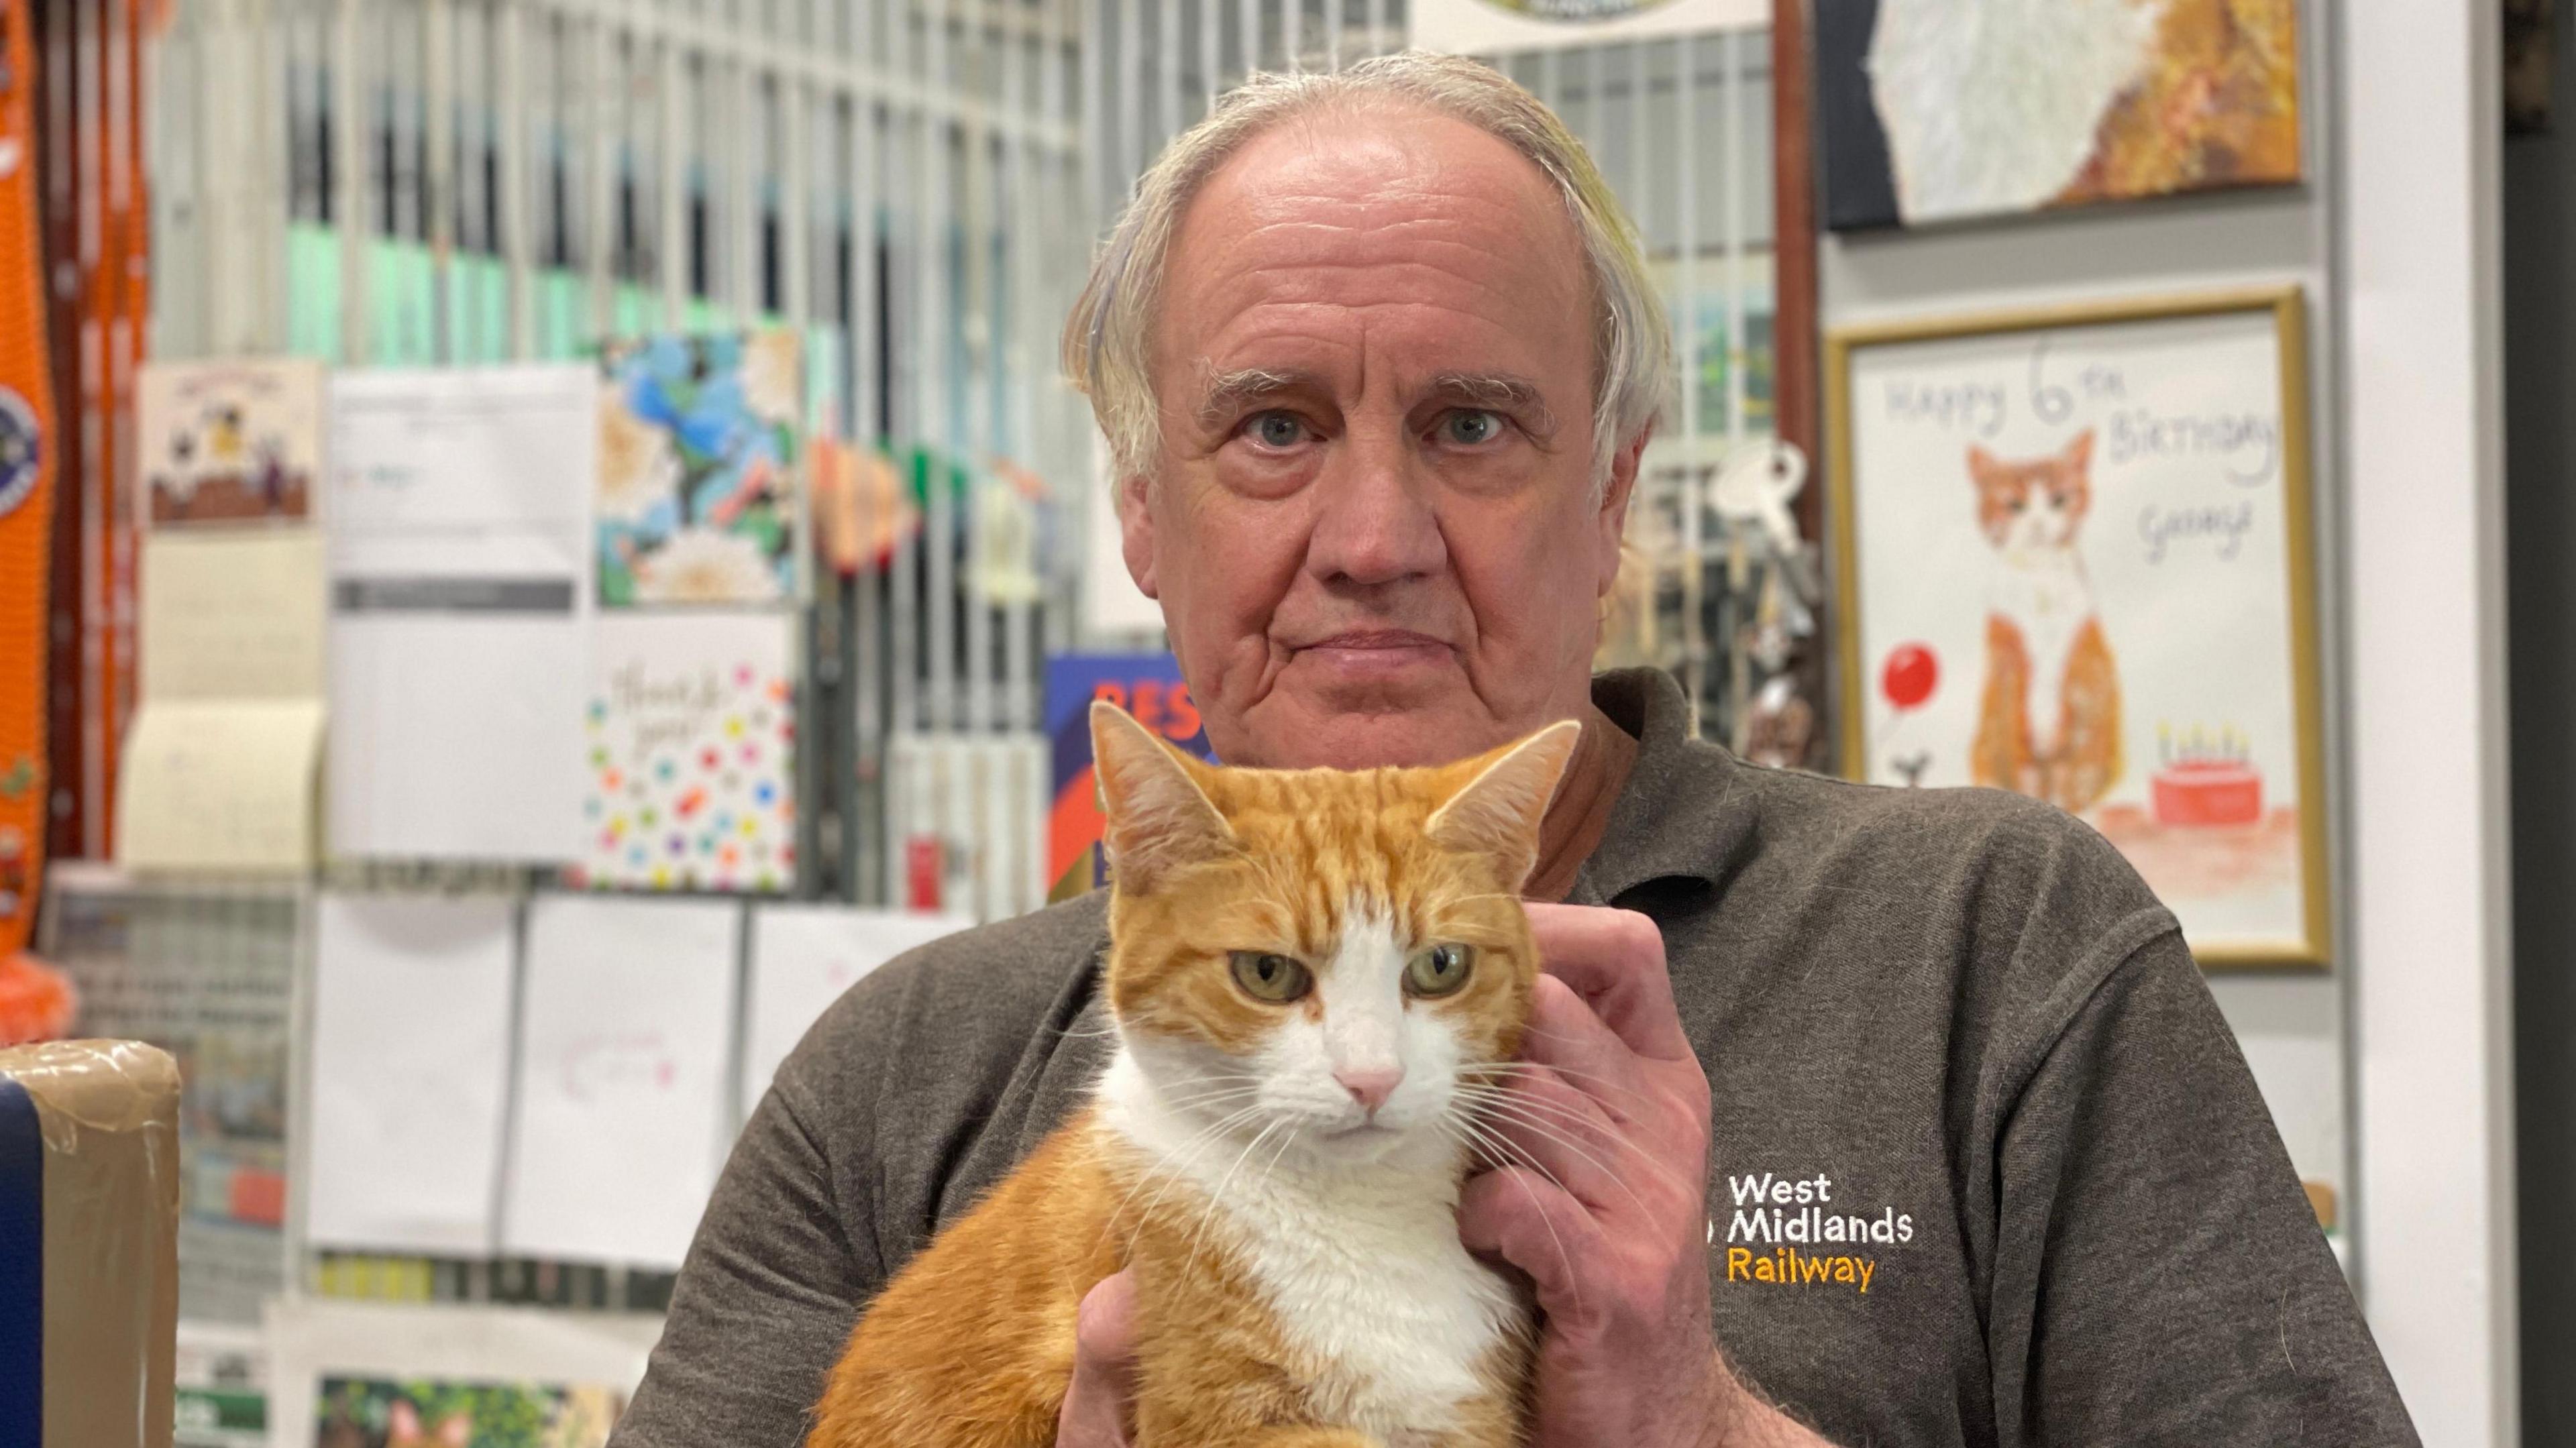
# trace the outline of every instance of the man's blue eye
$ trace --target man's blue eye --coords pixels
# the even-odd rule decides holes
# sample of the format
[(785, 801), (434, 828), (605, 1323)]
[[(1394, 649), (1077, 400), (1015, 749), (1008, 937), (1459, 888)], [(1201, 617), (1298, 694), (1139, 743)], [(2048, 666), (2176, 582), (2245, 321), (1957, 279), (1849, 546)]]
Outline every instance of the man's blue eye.
[(1493, 412), (1481, 410), (1460, 410), (1449, 413), (1443, 424), (1448, 440), (1461, 445), (1474, 446), (1491, 441), (1503, 429), (1502, 419)]
[(1256, 440), (1267, 446), (1283, 448), (1293, 446), (1304, 439), (1305, 428), (1294, 415), (1282, 412), (1269, 412), (1257, 415), (1251, 422), (1249, 430)]

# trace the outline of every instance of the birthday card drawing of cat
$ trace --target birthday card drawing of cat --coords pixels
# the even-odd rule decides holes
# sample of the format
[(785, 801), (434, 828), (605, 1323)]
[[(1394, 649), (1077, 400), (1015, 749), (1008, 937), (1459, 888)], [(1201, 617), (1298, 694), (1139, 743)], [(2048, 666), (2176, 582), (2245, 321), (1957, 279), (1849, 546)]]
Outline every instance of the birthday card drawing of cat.
[(2317, 963), (2325, 955), (2321, 825), (2299, 299), (2292, 292), (2210, 300), (2183, 307), (1843, 333), (1831, 341), (1848, 773), (1900, 787), (1980, 786), (2025, 794), (2084, 819), (2115, 843), (2174, 910), (2204, 962)]
[(2301, 177), (2298, 0), (1820, 0), (1815, 9), (1817, 107), (1823, 144), (1827, 223), (1835, 229), (1912, 225), (2242, 186), (2292, 183)]

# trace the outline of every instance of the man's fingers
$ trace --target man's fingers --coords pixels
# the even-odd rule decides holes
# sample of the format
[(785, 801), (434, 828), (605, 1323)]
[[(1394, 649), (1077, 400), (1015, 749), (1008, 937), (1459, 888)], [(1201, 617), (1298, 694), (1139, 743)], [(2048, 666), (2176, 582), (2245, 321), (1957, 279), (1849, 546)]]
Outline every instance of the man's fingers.
[(1123, 1271), (1102, 1280), (1084, 1296), (1077, 1310), (1075, 1361), (1071, 1383), (1059, 1416), (1058, 1448), (1128, 1448), (1127, 1422), (1134, 1388), (1135, 1364), (1134, 1284), (1130, 1275)]
[(1535, 983), (1530, 1017), (1523, 1033), (1522, 1060), (1532, 1066), (1550, 1068), (1571, 1085), (1594, 1097), (1612, 1116), (1629, 1119), (1639, 1116), (1647, 1105), (1646, 1080), (1636, 1052), (1601, 1020), (1594, 1010), (1564, 981), (1543, 976)]
[(1595, 1284), (1593, 1265), (1602, 1259), (1604, 1245), (1596, 1219), (1573, 1197), (1527, 1168), (1507, 1167), (1481, 1173), (1464, 1183), (1458, 1213), (1461, 1242), (1472, 1252), (1499, 1256), (1533, 1280), (1539, 1306), (1552, 1320), (1565, 1321), (1583, 1316), (1585, 1305), (1606, 1306), (1603, 1288)]
[(1087, 1365), (1120, 1372), (1131, 1372), (1135, 1347), (1134, 1301), (1135, 1289), (1132, 1274), (1122, 1271), (1101, 1280), (1082, 1298), (1077, 1315), (1077, 1355)]
[(1629, 1147), (1620, 1124), (1626, 1117), (1605, 1108), (1596, 1088), (1587, 1083), (1570, 1081), (1545, 1065), (1525, 1062), (1511, 1074), (1508, 1088), (1478, 1105), (1479, 1129), (1498, 1140), (1497, 1164), (1530, 1166), (1559, 1183), (1588, 1207), (1599, 1209), (1626, 1202), (1634, 1195), (1627, 1183)]
[(1633, 911), (1552, 904), (1530, 904), (1526, 908), (1544, 970), (1573, 987), (1616, 1035), (1638, 1054), (1666, 1060), (1690, 1056), (1692, 1048), (1681, 1024), (1671, 988), (1660, 932), (1650, 918)]

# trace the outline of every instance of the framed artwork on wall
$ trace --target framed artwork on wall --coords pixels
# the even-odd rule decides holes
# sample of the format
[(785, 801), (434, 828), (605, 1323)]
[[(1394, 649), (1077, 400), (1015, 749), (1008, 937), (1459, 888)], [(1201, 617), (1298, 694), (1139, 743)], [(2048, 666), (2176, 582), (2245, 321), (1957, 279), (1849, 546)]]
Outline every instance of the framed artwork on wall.
[(2040, 798), (2084, 819), (2115, 844), (2176, 914), (2203, 965), (2325, 965), (2330, 914), (2315, 614), (2303, 297), (2292, 288), (1857, 327), (1827, 337), (1831, 536), (1837, 575), (1844, 773), (1886, 785), (1999, 787)]
[(2298, 0), (1817, 0), (1814, 16), (1818, 129), (1824, 153), (1826, 223), (1835, 230), (1914, 225), (2235, 187), (2296, 182), (2302, 175)]

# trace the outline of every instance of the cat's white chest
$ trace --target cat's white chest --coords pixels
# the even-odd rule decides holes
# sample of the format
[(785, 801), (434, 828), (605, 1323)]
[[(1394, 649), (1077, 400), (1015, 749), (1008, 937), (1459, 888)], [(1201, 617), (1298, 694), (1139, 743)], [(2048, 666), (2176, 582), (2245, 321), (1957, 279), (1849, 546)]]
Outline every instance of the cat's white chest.
[(1307, 1179), (1227, 1207), (1242, 1238), (1246, 1266), (1277, 1318), (1290, 1349), (1332, 1365), (1316, 1387), (1327, 1413), (1373, 1433), (1394, 1448), (1434, 1440), (1455, 1425), (1458, 1406), (1489, 1391), (1478, 1372), (1524, 1311), (1500, 1277), (1468, 1255), (1458, 1241), (1453, 1203), (1398, 1195), (1393, 1184)]
[(2082, 628), (2094, 613), (2093, 600), (2082, 571), (2070, 557), (2023, 567), (2007, 566), (2000, 568), (1990, 600), (1992, 611), (2017, 628), (2030, 663), (2025, 704), (2033, 749), (2040, 755), (2053, 755), (2058, 749), (2065, 688), (2072, 651)]
[(1454, 1181), (1444, 1173), (1312, 1168), (1248, 1161), (1250, 1152), (1208, 1149), (1189, 1123), (1163, 1110), (1124, 1051), (1101, 1084), (1102, 1124), (1195, 1188), (1192, 1211), (1208, 1210), (1215, 1236), (1234, 1248), (1256, 1294), (1274, 1318), (1289, 1358), (1322, 1366), (1310, 1386), (1322, 1416), (1366, 1431), (1391, 1448), (1429, 1448), (1459, 1425), (1461, 1409), (1492, 1390), (1478, 1372), (1525, 1322), (1527, 1309), (1501, 1277), (1468, 1254), (1457, 1237)]

